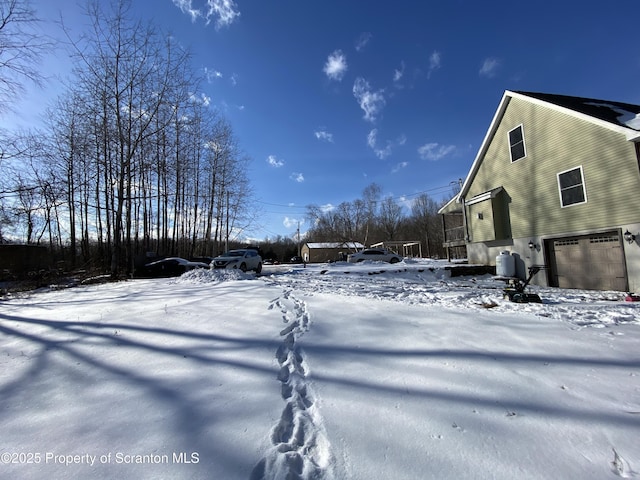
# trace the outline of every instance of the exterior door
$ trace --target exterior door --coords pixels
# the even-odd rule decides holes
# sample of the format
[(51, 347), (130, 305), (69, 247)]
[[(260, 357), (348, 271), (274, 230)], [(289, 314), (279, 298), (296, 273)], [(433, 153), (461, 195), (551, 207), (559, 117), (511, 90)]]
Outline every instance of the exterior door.
[(562, 288), (570, 288), (626, 291), (628, 286), (622, 241), (620, 233), (615, 231), (605, 233), (548, 240), (547, 245), (549, 251), (551, 272), (550, 273), (552, 285)]

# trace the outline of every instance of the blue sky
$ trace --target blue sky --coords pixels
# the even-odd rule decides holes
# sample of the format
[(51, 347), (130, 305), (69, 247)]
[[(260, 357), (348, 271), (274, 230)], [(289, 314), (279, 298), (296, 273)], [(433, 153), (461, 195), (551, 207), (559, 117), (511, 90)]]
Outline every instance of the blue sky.
[[(193, 52), (193, 67), (208, 77), (200, 92), (228, 119), (244, 152), (252, 159), (250, 176), (263, 225), (250, 234), (257, 238), (295, 234), (299, 221), (304, 232), (306, 204), (329, 206), (360, 198), (363, 189), (374, 181), (383, 187), (383, 193), (408, 206), (413, 198), (424, 191), (438, 201), (451, 195), (450, 183), (467, 174), (505, 89), (584, 96), (640, 104), (640, 54), (637, 21), (640, 15), (640, 1), (620, 0), (613, 2), (564, 0), (535, 2), (420, 1), (340, 0), (304, 1), (292, 0), (132, 0), (134, 12), (175, 37)], [(50, 23), (60, 14), (76, 33), (86, 23), (76, 0), (31, 0), (40, 17)], [(31, 89), (11, 123), (30, 122), (58, 92), (58, 82), (49, 82), (42, 91)], [(63, 75), (66, 62), (61, 53), (43, 63), (44, 74)]]

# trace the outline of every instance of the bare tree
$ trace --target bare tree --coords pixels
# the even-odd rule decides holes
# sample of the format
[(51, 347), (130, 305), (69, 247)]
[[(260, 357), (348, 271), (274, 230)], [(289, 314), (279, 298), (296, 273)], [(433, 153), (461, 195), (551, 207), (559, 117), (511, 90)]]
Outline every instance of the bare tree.
[(83, 171), (87, 171), (87, 166), (81, 163), (85, 153), (83, 146), (86, 139), (86, 131), (82, 131), (86, 124), (82, 99), (78, 94), (70, 91), (68, 95), (62, 96), (56, 103), (54, 108), (50, 109), (47, 115), (48, 121), (50, 147), (49, 151), (51, 158), (49, 164), (55, 166), (60, 179), (60, 183), (66, 192), (65, 197), (67, 207), (70, 248), (70, 256), (72, 263), (75, 263), (77, 251), (77, 231), (78, 217), (77, 212), (81, 210), (81, 198), (80, 194), (82, 187), (86, 190), (88, 186), (80, 180)]
[(27, 0), (0, 0), (0, 111), (10, 109), (10, 103), (23, 91), (25, 80), (39, 85), (43, 82), (43, 77), (37, 66), (44, 54), (52, 49), (52, 41), (45, 36), (36, 32), (35, 27), (40, 21)]
[(160, 255), (172, 253), (183, 255), (207, 254), (227, 236), (227, 230), (235, 237), (249, 228), (257, 220), (250, 202), (252, 193), (247, 173), (249, 159), (240, 151), (231, 127), (198, 97), (199, 80), (192, 72), (188, 53), (175, 45), (171, 36), (158, 33), (153, 27), (130, 19), (130, 0), (113, 0), (109, 3), (91, 1), (86, 12), (93, 29), (76, 40), (70, 39), (75, 63), (73, 84), (48, 113), (49, 121), (47, 134), (42, 136), (47, 148), (24, 147), (21, 143), (4, 144), (8, 156), (30, 159), (30, 176), (14, 177), (20, 180), (0, 187), (0, 200), (6, 195), (13, 195), (13, 215), (25, 229), (28, 241), (38, 241), (48, 235), (50, 244), (62, 245), (65, 234), (70, 241), (68, 251), (73, 262), (80, 251), (85, 261), (90, 259), (92, 248), (97, 243), (99, 260), (115, 275), (124, 270), (131, 272), (137, 255), (155, 250)]
[[(87, 14), (91, 20), (93, 28), (92, 35), (83, 37), (80, 41), (74, 42), (76, 59), (79, 65), (77, 72), (80, 82), (85, 90), (96, 96), (102, 104), (103, 125), (114, 133), (108, 137), (105, 159), (109, 160), (109, 192), (113, 192), (110, 198), (106, 199), (107, 211), (112, 210), (112, 254), (111, 269), (114, 276), (124, 264), (129, 271), (133, 264), (134, 214), (137, 184), (146, 143), (155, 137), (159, 131), (178, 121), (177, 114), (179, 107), (189, 100), (189, 54), (173, 46), (169, 37), (165, 43), (151, 26), (129, 18), (130, 1), (121, 0), (109, 3), (110, 10), (102, 3), (94, 2), (89, 4)], [(174, 115), (160, 115), (161, 110), (174, 110)]]
[(369, 241), (371, 231), (375, 223), (380, 200), (382, 193), (382, 187), (376, 183), (372, 183), (365, 188), (363, 192), (363, 200), (365, 207), (366, 224), (363, 244), (367, 245)]
[(409, 223), (420, 239), (424, 239), (426, 248), (426, 255), (429, 257), (443, 253), (442, 245), (443, 241), (443, 236), (441, 222), (438, 214), (439, 204), (426, 194), (422, 194), (413, 201), (411, 208), (411, 216), (409, 219)]
[(362, 199), (357, 199), (351, 202), (342, 202), (337, 207), (327, 210), (315, 205), (307, 206), (307, 216), (312, 226), (308, 234), (317, 241), (338, 241), (342, 242), (361, 241), (365, 244), (372, 239), (376, 239), (381, 236), (378, 232), (380, 228), (380, 218), (378, 213), (380, 206), (381, 187), (374, 183), (364, 189)]
[(0, 203), (6, 215), (2, 225), (6, 228), (6, 236), (10, 232), (13, 237), (23, 236), (29, 244), (34, 242), (41, 197), (37, 187), (37, 182), (33, 175), (33, 169), (29, 168), (32, 163), (31, 138), (28, 132), (16, 132), (11, 135), (11, 142), (6, 146), (0, 178)]
[[(25, 83), (30, 82), (40, 86), (45, 78), (37, 67), (44, 54), (53, 47), (50, 39), (36, 31), (36, 26), (40, 21), (27, 0), (0, 0), (0, 114), (11, 110), (12, 104), (24, 90)], [(17, 182), (18, 176), (8, 174), (7, 160), (19, 160), (26, 153), (20, 139), (21, 134), (11, 133), (1, 130), (0, 135), (0, 158), (1, 178), (12, 183), (12, 186), (0, 185), (0, 208), (3, 213), (2, 227), (7, 227), (17, 223), (16, 219), (22, 215), (27, 215), (28, 240), (32, 241), (33, 231), (33, 218), (35, 214), (32, 208), (36, 194), (31, 189), (31, 185), (25, 186), (24, 181)], [(6, 213), (11, 211), (19, 213), (18, 217)], [(6, 195), (8, 190), (13, 190), (13, 194)]]
[(391, 197), (385, 197), (381, 203), (379, 221), (381, 229), (385, 236), (384, 240), (394, 240), (399, 229), (403, 218), (402, 207)]

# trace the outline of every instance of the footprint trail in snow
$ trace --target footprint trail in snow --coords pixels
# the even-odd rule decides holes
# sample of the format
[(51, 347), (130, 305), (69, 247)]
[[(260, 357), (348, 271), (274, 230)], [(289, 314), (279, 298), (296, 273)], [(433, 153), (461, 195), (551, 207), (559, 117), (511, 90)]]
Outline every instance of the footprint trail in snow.
[(285, 406), (280, 418), (271, 433), (270, 438), (272, 445), (265, 456), (253, 469), (250, 480), (272, 480), (281, 479), (304, 480), (334, 480), (330, 445), (325, 432), (322, 420), (309, 385), (307, 364), (303, 353), (298, 344), (299, 338), (310, 329), (310, 319), (305, 302), (292, 295), (291, 290), (285, 290), (281, 296), (271, 301), (268, 309), (280, 312), (285, 326), (280, 333), (282, 341), (275, 354), (280, 368), (276, 378), (281, 384), (281, 393)]

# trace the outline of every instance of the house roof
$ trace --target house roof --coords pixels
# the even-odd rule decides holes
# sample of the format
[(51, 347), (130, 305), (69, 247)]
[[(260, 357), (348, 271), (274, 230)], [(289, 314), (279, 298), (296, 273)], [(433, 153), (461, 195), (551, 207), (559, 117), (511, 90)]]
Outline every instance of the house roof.
[(462, 212), (462, 207), (457, 205), (458, 201), (458, 195), (453, 196), (447, 203), (440, 208), (437, 213), (440, 214), (446, 214), (453, 213)]
[(312, 242), (310, 243), (306, 243), (309, 249), (337, 249), (341, 248), (360, 249), (364, 248), (364, 245), (358, 242)]
[(629, 141), (640, 142), (640, 106), (619, 102), (571, 96), (507, 90), (504, 94), (470, 170), (456, 199), (458, 201), (466, 195), (495, 133), (512, 98), (516, 98), (556, 110), (618, 132), (624, 134)]
[(611, 123), (618, 126), (640, 131), (640, 106), (626, 103), (593, 99), (589, 98), (550, 94), (518, 91), (517, 93), (540, 100), (581, 113), (585, 115)]
[(486, 200), (495, 198), (498, 194), (505, 189), (501, 186), (482, 193), (477, 195), (466, 201), (466, 205), (472, 205), (476, 203), (479, 203)]

